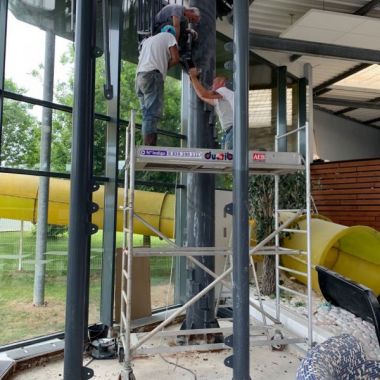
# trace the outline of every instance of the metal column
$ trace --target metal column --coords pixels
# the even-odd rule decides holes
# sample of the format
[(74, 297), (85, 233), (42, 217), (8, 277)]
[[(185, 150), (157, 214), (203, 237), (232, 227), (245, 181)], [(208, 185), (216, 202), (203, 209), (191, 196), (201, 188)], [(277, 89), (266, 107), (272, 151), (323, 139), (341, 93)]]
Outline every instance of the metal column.
[(317, 151), (314, 136), (314, 116), (313, 87), (312, 66), (307, 62), (304, 66), (304, 74), (307, 80), (306, 96), (308, 103), (307, 114), (306, 119), (308, 123), (309, 133), (308, 139), (307, 143), (309, 147), (309, 158), (311, 163), (317, 156)]
[[(300, 128), (305, 126), (306, 120), (306, 90), (307, 80), (304, 78), (300, 78), (297, 85), (298, 87), (297, 92), (298, 98), (297, 105), (298, 109), (297, 112), (298, 118), (297, 127)], [(305, 159), (306, 155), (306, 145), (305, 130), (301, 130), (298, 134), (297, 145), (297, 150)]]
[[(176, 189), (175, 230), (175, 239), (176, 245), (181, 247), (185, 245), (187, 238), (186, 230), (187, 206), (186, 202), (187, 196), (186, 184), (187, 180), (186, 173), (179, 173), (179, 185)], [(175, 275), (174, 298), (174, 303), (180, 304), (184, 304), (186, 301), (186, 257), (175, 257)], [(182, 82), (181, 105), (181, 134), (186, 135), (188, 134), (188, 129), (189, 109), (188, 109), (190, 89), (190, 83), (189, 76), (182, 71)], [(186, 141), (181, 140), (181, 146), (186, 146)]]
[(65, 333), (64, 380), (77, 380), (88, 379), (92, 377), (92, 371), (83, 367), (84, 333), (87, 325), (88, 301), (88, 288), (90, 241), (90, 234), (97, 230), (91, 223), (91, 213), (94, 208), (91, 195), (93, 190), (92, 175), (93, 118), (94, 112), (95, 43), (96, 3), (91, 0), (78, 0), (76, 4), (75, 53), (74, 91), (71, 180), (70, 201), (69, 238)]
[[(49, 189), (50, 178), (43, 176), (39, 178), (38, 197), (38, 215), (36, 235), (36, 252), (35, 263), (34, 286), (33, 304), (36, 306), (44, 306), (45, 284), (45, 270), (46, 266), (45, 261), (45, 255), (47, 246)], [(55, 34), (50, 31), (46, 31), (45, 40), (45, 55), (44, 66), (43, 89), (43, 101), (53, 102), (54, 77), (55, 41)], [(40, 171), (50, 171), (51, 153), (52, 127), (52, 119), (53, 109), (45, 107), (42, 110), (40, 162)]]
[(235, 110), (234, 115), (234, 130), (233, 191), (234, 212), (233, 217), (233, 314), (234, 318), (233, 329), (233, 348), (234, 352), (233, 367), (233, 378), (237, 380), (250, 380), (249, 371), (249, 250), (248, 221), (248, 90), (249, 78), (248, 74), (249, 62), (249, 0), (235, 0), (233, 9), (234, 31), (234, 58), (236, 70), (234, 74), (234, 85), (235, 90), (234, 99)]
[[(214, 225), (215, 205), (215, 179), (213, 174), (191, 174), (187, 175), (187, 221), (188, 231), (187, 242), (188, 246), (201, 247), (212, 247), (215, 243), (215, 229)], [(189, 5), (199, 8), (202, 16), (199, 28), (199, 35), (203, 37), (197, 41), (197, 45), (194, 50), (194, 60), (198, 68), (202, 69), (201, 81), (206, 85), (211, 85), (215, 73), (216, 29), (216, 0), (192, 0)], [(192, 89), (190, 95), (190, 106), (188, 138), (188, 147), (199, 148), (210, 148), (214, 146), (213, 132), (209, 125), (210, 111), (198, 98)], [(213, 289), (187, 310), (185, 324), (187, 329), (193, 329), (213, 327), (217, 324), (214, 313), (214, 291)], [(188, 268), (188, 298), (192, 298), (213, 281), (212, 277), (203, 270), (190, 264)], [(207, 267), (214, 272), (215, 260), (213, 256), (204, 256), (199, 259)]]
[(122, 21), (121, 0), (109, 0), (109, 13), (110, 17), (109, 28), (110, 66), (110, 79), (113, 90), (113, 98), (108, 100), (108, 114), (112, 119), (107, 123), (106, 154), (106, 163), (105, 174), (109, 180), (104, 186), (104, 208), (103, 231), (103, 246), (100, 312), (100, 320), (104, 324), (110, 327), (113, 323), (114, 285), (115, 241), (116, 222), (118, 177), (118, 151), (119, 129), (120, 91), (119, 83), (120, 75), (120, 33), (122, 26)]
[(0, 1), (0, 59), (0, 161), (1, 163), (2, 140), (2, 132), (3, 110), (3, 95), (5, 76), (5, 56), (6, 48), (7, 26), (7, 20), (8, 0), (3, 0), (5, 1)]
[[(287, 70), (286, 66), (281, 66), (276, 69), (277, 83), (277, 102), (276, 106), (277, 112), (276, 116), (277, 128), (276, 133), (279, 137), (287, 133), (287, 97), (286, 76)], [(278, 151), (283, 152), (287, 152), (287, 137), (285, 136), (278, 140)]]

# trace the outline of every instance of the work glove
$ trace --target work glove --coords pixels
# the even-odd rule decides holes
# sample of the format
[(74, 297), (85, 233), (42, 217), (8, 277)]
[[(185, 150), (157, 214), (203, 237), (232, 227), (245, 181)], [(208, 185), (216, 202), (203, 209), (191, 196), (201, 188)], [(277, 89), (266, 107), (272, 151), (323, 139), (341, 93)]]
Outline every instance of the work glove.
[(191, 34), (192, 38), (194, 41), (198, 39), (198, 33), (194, 30), (190, 28), (188, 28), (187, 30), (186, 28), (186, 33)]

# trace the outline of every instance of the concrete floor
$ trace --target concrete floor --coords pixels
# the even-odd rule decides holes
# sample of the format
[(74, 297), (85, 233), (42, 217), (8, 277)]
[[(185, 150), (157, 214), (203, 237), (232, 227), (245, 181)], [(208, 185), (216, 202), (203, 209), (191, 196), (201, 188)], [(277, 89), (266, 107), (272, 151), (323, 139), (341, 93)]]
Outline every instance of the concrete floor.
[[(134, 374), (137, 380), (166, 380), (177, 379), (216, 380), (232, 378), (232, 370), (226, 367), (223, 362), (225, 357), (231, 355), (231, 350), (221, 350), (223, 351), (201, 353), (197, 352), (183, 353), (172, 355), (162, 355), (165, 359), (177, 364), (178, 366), (169, 364), (159, 355), (135, 359), (133, 363)], [(251, 372), (251, 378), (257, 380), (294, 380), (299, 361), (298, 355), (288, 351), (273, 351), (267, 346), (255, 347), (250, 350)], [(57, 360), (44, 364), (40, 367), (24, 370), (13, 376), (13, 380), (44, 380), (63, 379), (63, 360)], [(121, 364), (116, 360), (94, 360), (87, 364), (92, 358), (85, 358), (84, 365), (94, 370), (95, 374), (93, 379), (110, 380), (117, 380), (122, 368)], [(180, 367), (188, 368), (192, 373), (186, 370)]]
[[(182, 379), (209, 380), (232, 379), (233, 370), (224, 365), (224, 359), (232, 354), (232, 350), (227, 348), (213, 351), (191, 351), (176, 353), (154, 354), (134, 358), (132, 362), (134, 374), (137, 380), (161, 380)], [(302, 354), (296, 351), (296, 345), (288, 345), (284, 351), (273, 351), (269, 342), (262, 346), (258, 346), (262, 341), (267, 342), (265, 336), (257, 330), (257, 324), (252, 319), (251, 323), (250, 374), (251, 378), (257, 380), (293, 380), (295, 376)], [(11, 378), (17, 380), (30, 380), (63, 379), (63, 360), (61, 359), (40, 364), (41, 366), (21, 371)], [(84, 359), (84, 366), (94, 370), (94, 379), (111, 380), (117, 380), (122, 369), (122, 365), (117, 359), (107, 360), (97, 360), (88, 355)], [(171, 351), (176, 345), (176, 338), (154, 336), (142, 345), (142, 349), (156, 349), (160, 347)], [(219, 320), (220, 327), (226, 329), (225, 337), (229, 335), (228, 331), (233, 328), (231, 322), (227, 320)], [(180, 324), (169, 326), (164, 330), (180, 330)], [(179, 349), (186, 347), (182, 345)]]
[[(173, 354), (166, 354), (162, 356), (155, 354), (148, 357), (134, 358), (133, 363), (133, 371), (137, 380), (150, 380), (183, 379), (208, 380), (231, 379), (233, 371), (224, 365), (224, 359), (232, 354), (232, 350), (225, 350), (202, 352), (188, 352)], [(297, 345), (287, 345), (285, 351), (273, 351), (269, 345), (250, 348), (250, 377), (255, 380), (294, 380), (300, 360), (305, 353), (297, 350)], [(282, 330), (285, 337), (307, 336), (307, 321), (304, 315), (305, 311), (298, 306), (294, 306), (292, 312), (286, 311), (292, 309), (290, 302), (281, 314)], [(320, 297), (316, 296), (313, 299), (313, 313), (314, 317), (313, 332), (314, 341), (320, 343), (333, 335), (338, 335), (343, 332), (337, 329), (340, 324), (329, 319), (321, 321), (319, 315), (324, 309), (325, 304)], [(21, 371), (11, 378), (17, 380), (30, 380), (63, 379), (63, 358), (59, 360), (51, 361), (34, 368)], [(94, 360), (90, 357), (84, 357), (84, 365), (94, 370), (94, 379), (111, 380), (117, 380), (122, 369), (122, 365), (116, 360)], [(362, 342), (364, 349), (369, 348), (366, 353), (369, 358), (380, 360), (380, 354), (376, 334), (372, 331), (375, 349), (373, 358), (371, 345), (366, 344), (369, 336)], [(353, 319), (352, 323), (345, 322), (345, 332), (355, 336), (358, 318), (352, 315)], [(274, 315), (275, 308), (273, 300), (269, 299), (264, 301), (264, 308), (267, 313)], [(144, 344), (145, 348), (162, 345), (162, 338), (155, 337)], [(256, 323), (254, 318), (261, 319), (251, 309), (251, 325), (253, 330)], [(221, 321), (221, 327), (231, 327), (230, 322)], [(167, 346), (171, 347), (175, 346), (175, 341), (168, 341)], [(169, 326), (165, 329), (178, 329), (178, 326)], [(178, 365), (167, 364), (166, 360)], [(350, 314), (343, 311), (339, 314)], [(302, 349), (306, 349), (305, 344)]]

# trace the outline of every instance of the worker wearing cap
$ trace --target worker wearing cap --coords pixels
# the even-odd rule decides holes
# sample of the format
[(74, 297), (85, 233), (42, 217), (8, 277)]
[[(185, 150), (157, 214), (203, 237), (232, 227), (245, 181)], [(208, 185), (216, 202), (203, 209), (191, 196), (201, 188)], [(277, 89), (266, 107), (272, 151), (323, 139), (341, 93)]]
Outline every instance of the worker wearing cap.
[(144, 40), (141, 47), (136, 75), (136, 83), (135, 81), (136, 93), (140, 102), (143, 117), (142, 128), (143, 139), (144, 145), (157, 145), (157, 126), (162, 116), (163, 107), (164, 83), (168, 69), (179, 62), (179, 57), (174, 26), (167, 25), (162, 28), (160, 33)]

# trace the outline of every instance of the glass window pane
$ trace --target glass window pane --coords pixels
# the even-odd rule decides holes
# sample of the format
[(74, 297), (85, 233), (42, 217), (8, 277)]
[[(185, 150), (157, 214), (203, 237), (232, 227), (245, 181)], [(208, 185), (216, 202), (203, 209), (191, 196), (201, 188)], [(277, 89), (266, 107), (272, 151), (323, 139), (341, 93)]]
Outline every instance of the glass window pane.
[(39, 161), (40, 143), (40, 119), (37, 115), (39, 107), (28, 105), (28, 104), (7, 99), (4, 99), (3, 120), (1, 142), (1, 164), (6, 167), (21, 168), (34, 168)]
[[(42, 119), (41, 117), (44, 107), (30, 105), (25, 103), (8, 99), (4, 99), (3, 126), (1, 140), (1, 162), (2, 166), (10, 168), (17, 168), (39, 170), (63, 173), (70, 173), (71, 168), (72, 113), (52, 110), (52, 128), (51, 137), (44, 135), (47, 139), (51, 138), (51, 151), (49, 164), (40, 165)], [(95, 119), (94, 128), (94, 135), (95, 145), (93, 157), (94, 161), (94, 175), (103, 176), (105, 173), (105, 154), (106, 122)], [(46, 134), (47, 126), (43, 129)]]
[[(3, 126), (1, 140), (1, 162), (3, 166), (11, 168), (17, 168), (50, 171), (55, 172), (69, 172), (71, 160), (72, 117), (71, 113), (56, 111), (52, 112), (52, 121), (51, 134), (47, 123), (42, 129), (41, 116), (44, 108), (39, 106), (35, 106), (25, 103), (8, 99), (4, 99)], [(41, 143), (41, 130), (45, 132), (44, 138), (47, 139), (47, 145), (50, 138), (51, 139), (50, 148), (51, 146), (50, 163), (46, 155), (43, 159), (44, 164), (40, 166)], [(50, 109), (45, 108), (50, 113)]]
[[(63, 330), (65, 319), (67, 262), (68, 242), (69, 198), (70, 180), (50, 178), (49, 185), (46, 251), (41, 243), (37, 244), (38, 214), (38, 205), (37, 194), (41, 192), (40, 177), (4, 173), (0, 173), (0, 246), (0, 318), (7, 327), (0, 337), (0, 345), (48, 334)], [(91, 268), (90, 279), (89, 323), (99, 322), (100, 296), (100, 280), (102, 264), (103, 239), (101, 230), (91, 238), (91, 245), (90, 264)], [(95, 199), (101, 209), (94, 214), (93, 221), (102, 228), (103, 193), (101, 186)], [(33, 305), (36, 293), (42, 297), (42, 304), (40, 308)], [(36, 262), (36, 252), (42, 252), (43, 261)], [(37, 274), (42, 267), (45, 274), (39, 278)], [(42, 294), (36, 292), (36, 283)]]
[[(72, 87), (74, 50), (72, 41), (57, 36), (53, 37), (52, 44), (46, 50), (46, 32), (35, 26), (19, 20), (10, 12), (8, 12), (8, 23), (5, 66), (5, 78), (12, 82), (5, 82), (5, 90), (13, 92), (14, 88), (9, 84), (13, 83), (23, 89), (22, 94), (39, 99), (43, 99), (43, 87), (44, 75), (45, 53), (50, 54), (54, 54), (54, 92), (53, 101), (72, 106), (73, 94)], [(36, 22), (39, 20), (31, 18)]]

